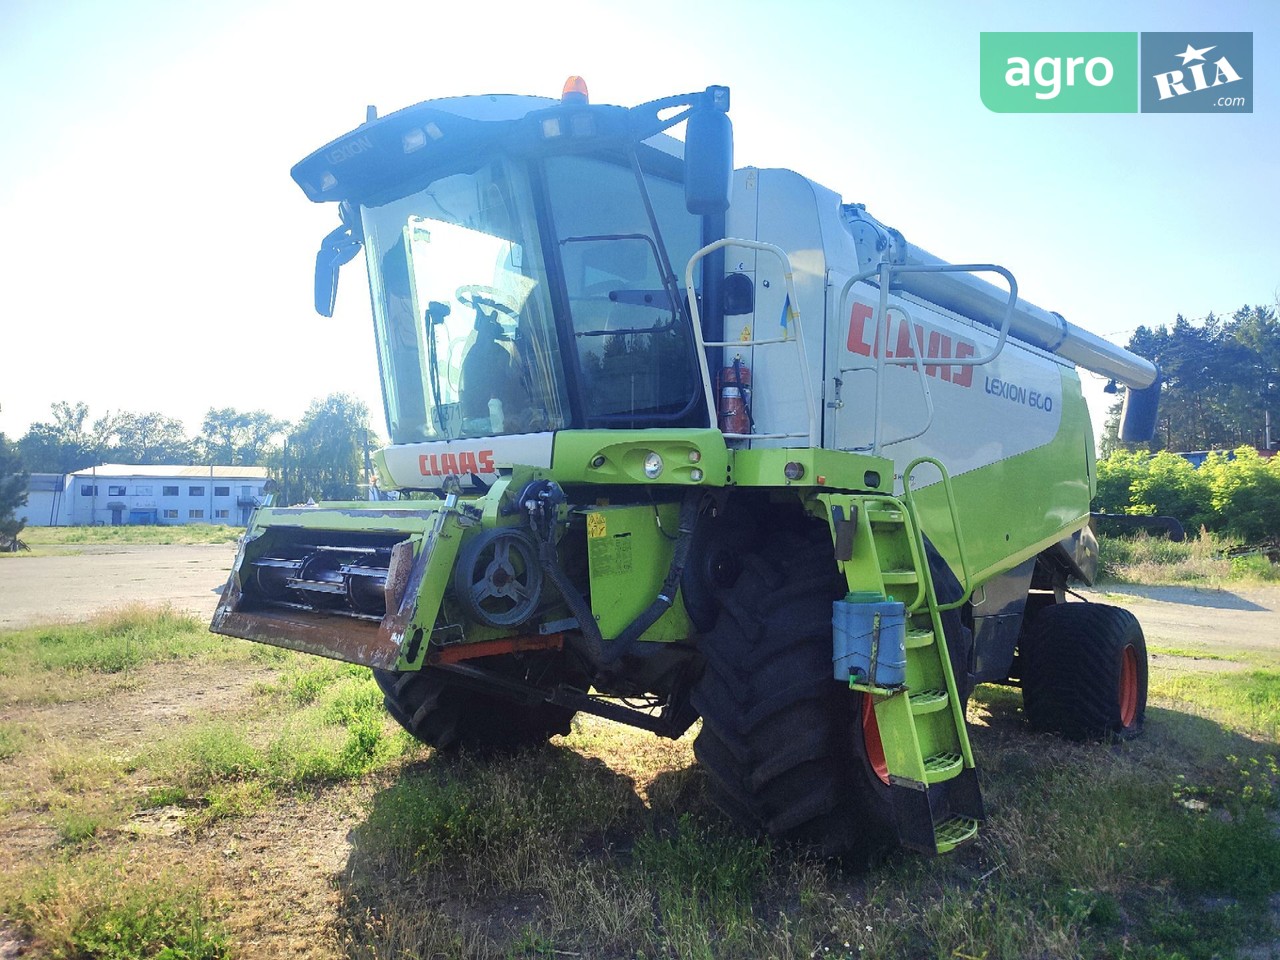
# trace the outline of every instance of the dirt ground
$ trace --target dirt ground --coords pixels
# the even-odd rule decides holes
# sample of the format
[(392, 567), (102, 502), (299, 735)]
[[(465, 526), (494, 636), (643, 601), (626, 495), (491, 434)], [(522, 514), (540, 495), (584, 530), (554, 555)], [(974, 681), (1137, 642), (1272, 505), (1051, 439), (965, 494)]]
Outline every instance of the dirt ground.
[[(190, 862), (211, 875), (212, 893), (229, 915), (228, 924), (241, 956), (325, 959), (341, 957), (341, 878), (352, 849), (349, 832), (372, 785), (351, 784), (318, 789), (312, 798), (295, 797), (253, 815), (219, 824), (198, 839), (181, 830), (181, 810), (164, 808), (138, 815), (114, 830), (135, 855), (166, 862)], [(210, 615), (234, 557), (234, 545), (79, 547), (77, 553), (0, 560), (0, 629), (56, 618), (79, 619), (99, 609), (136, 601), (170, 603), (204, 616)], [(21, 720), (50, 745), (65, 737), (94, 741), (109, 753), (212, 716), (234, 716), (251, 705), (254, 685), (273, 676), (269, 665), (196, 664), (179, 671), (165, 663), (137, 670), (128, 685), (99, 698), (44, 708), (0, 709), (0, 720)], [(1086, 592), (1090, 600), (1123, 604), (1138, 616), (1152, 646), (1222, 655), (1251, 654), (1280, 657), (1280, 586), (1229, 590), (1112, 586)], [(52, 859), (60, 848), (49, 819), (30, 810), (28, 792), (50, 779), (49, 763), (38, 754), (11, 763), (0, 791), (0, 807), (9, 811), (0, 821), (0, 872)], [(30, 955), (25, 944), (0, 921), (0, 959)], [(1172, 669), (1188, 658), (1157, 654), (1152, 666)], [(1219, 662), (1194, 661), (1194, 669), (1211, 669)], [(146, 789), (143, 783), (128, 783), (130, 790)]]
[[(1096, 602), (1113, 603), (1130, 609), (1141, 623), (1148, 645), (1220, 655), (1250, 655), (1280, 659), (1280, 586), (1262, 585), (1225, 589), (1178, 586), (1138, 586), (1110, 584), (1100, 588), (1084, 591), (1083, 595)], [(1153, 666), (1171, 658), (1153, 656)]]
[(38, 622), (62, 619), (81, 620), (103, 609), (135, 602), (154, 603), (169, 602), (179, 608), (210, 618), (235, 557), (236, 544), (150, 545), (89, 545), (66, 548), (67, 552), (38, 556), (13, 556), (0, 559), (0, 629), (14, 628)]
[[(235, 544), (210, 545), (77, 546), (71, 554), (0, 559), (0, 630), (53, 619), (80, 619), (102, 609), (131, 602), (168, 602), (202, 616), (211, 616), (235, 555)], [(1150, 644), (1166, 647), (1280, 655), (1280, 587), (1259, 586), (1228, 589), (1113, 585), (1082, 591), (1089, 599), (1128, 606), (1140, 620)]]

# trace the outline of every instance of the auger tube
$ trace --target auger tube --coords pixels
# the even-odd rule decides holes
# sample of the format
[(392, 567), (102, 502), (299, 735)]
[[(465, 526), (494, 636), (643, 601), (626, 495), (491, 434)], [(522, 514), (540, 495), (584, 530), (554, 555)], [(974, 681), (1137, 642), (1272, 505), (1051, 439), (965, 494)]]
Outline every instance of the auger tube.
[[(1084, 368), (1134, 388), (1145, 388), (1154, 383), (1159, 375), (1155, 364), (1070, 323), (1057, 313), (1045, 310), (1019, 297), (1011, 320), (1010, 336), (1051, 352)], [(1001, 326), (1008, 297), (1007, 292), (971, 273), (919, 273), (905, 272), (896, 276), (903, 290), (996, 329)], [(900, 261), (907, 266), (941, 265), (946, 262), (913, 244), (907, 243)]]

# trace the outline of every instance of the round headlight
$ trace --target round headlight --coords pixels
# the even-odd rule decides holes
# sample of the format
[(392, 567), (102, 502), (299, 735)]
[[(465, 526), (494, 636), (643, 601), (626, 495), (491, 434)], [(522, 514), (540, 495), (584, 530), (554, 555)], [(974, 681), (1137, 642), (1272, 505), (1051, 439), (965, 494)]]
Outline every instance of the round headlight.
[(700, 482), (703, 478), (704, 475), (702, 470), (698, 468), (693, 468), (690, 472), (690, 479), (694, 482)]
[(663, 460), (659, 454), (655, 452), (651, 452), (645, 457), (643, 470), (647, 478), (656, 479), (661, 475), (664, 468)]

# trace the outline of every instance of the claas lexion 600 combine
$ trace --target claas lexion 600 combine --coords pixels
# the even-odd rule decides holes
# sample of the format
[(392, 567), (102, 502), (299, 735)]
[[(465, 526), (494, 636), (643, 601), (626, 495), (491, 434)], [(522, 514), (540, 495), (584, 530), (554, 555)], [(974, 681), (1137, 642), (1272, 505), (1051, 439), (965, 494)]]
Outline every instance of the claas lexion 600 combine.
[[(378, 452), (370, 500), (259, 508), (252, 519), (212, 625), (215, 631), (372, 667), (393, 718), (437, 749), (511, 747), (563, 734), (580, 711), (676, 738), (701, 719), (695, 750), (717, 804), (743, 825), (832, 854), (864, 855), (894, 843), (942, 853), (975, 836), (983, 813), (964, 716), (974, 682), (1018, 683), (1032, 725), (1076, 738), (1132, 737), (1143, 726), (1147, 669), (1143, 633), (1130, 613), (1106, 605), (1064, 602), (1069, 579), (1092, 580), (1098, 559), (1088, 513), (1095, 482), (1093, 440), (1076, 364), (1127, 386), (1123, 438), (1150, 436), (1159, 388), (1155, 366), (1022, 299), (1010, 271), (993, 264), (947, 265), (835, 193), (790, 170), (733, 168), (728, 89), (719, 86), (630, 108), (592, 104), (577, 77), (558, 99), (501, 95), (432, 100), (366, 122), (297, 163), (292, 175), (311, 201), (336, 203), (342, 225), (325, 238), (316, 262), (316, 310), (332, 316), (340, 267), (364, 249), (390, 445)], [(683, 142), (665, 132), (684, 122)]]

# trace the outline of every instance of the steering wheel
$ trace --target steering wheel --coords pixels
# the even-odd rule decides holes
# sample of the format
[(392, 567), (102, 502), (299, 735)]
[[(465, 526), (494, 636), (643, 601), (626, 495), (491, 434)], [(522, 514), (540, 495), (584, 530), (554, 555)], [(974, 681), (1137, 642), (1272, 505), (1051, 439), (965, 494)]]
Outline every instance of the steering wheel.
[(483, 285), (463, 285), (456, 290), (455, 297), (461, 304), (475, 309), (486, 308), (505, 315), (516, 320), (519, 315), (518, 306), (508, 294), (494, 287)]

